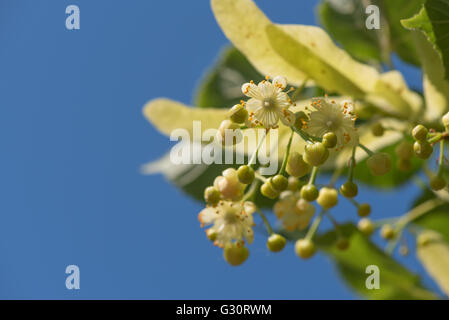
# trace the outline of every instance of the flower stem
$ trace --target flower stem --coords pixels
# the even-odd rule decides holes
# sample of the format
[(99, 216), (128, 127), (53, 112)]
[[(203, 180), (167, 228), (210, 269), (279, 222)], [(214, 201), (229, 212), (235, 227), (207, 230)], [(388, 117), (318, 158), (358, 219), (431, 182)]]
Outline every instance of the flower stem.
[(268, 220), (265, 215), (262, 211), (258, 209), (258, 213), (262, 219), (264, 223), (268, 233), (270, 234), (268, 235), (272, 235), (273, 233), (272, 227), (271, 226)]
[(306, 83), (308, 79), (306, 77), (302, 83), (300, 87), (296, 88), (296, 89), (293, 93), (291, 99), (292, 101), (296, 101), (296, 100), (301, 92), (302, 92), (305, 87)]
[(290, 152), (294, 131), (292, 130), (290, 135), (285, 156), (283, 160), (283, 162), (281, 168), (279, 172), (279, 174), (284, 175), (286, 168), (286, 164), (287, 166), (288, 159)]
[(444, 160), (444, 140), (440, 140), (440, 148), (439, 161), (437, 174), (439, 177), (442, 173)]
[(266, 137), (266, 131), (264, 131), (264, 133), (262, 137), (261, 137), (259, 142), (250, 159), (248, 163), (248, 167), (249, 165), (250, 167), (255, 165), (257, 158), (258, 152), (264, 141)]
[(318, 167), (313, 167), (309, 180), (308, 184), (311, 185), (313, 185), (315, 182), (318, 171)]
[(368, 156), (372, 156), (374, 153), (374, 152), (370, 150), (370, 149), (363, 145), (364, 144), (359, 143), (358, 146), (365, 151), (368, 155)]
[(242, 200), (242, 202), (247, 201), (253, 201), (257, 191), (259, 187), (261, 182), (259, 179), (255, 179), (251, 185), (249, 189), (243, 197)]
[(356, 147), (354, 146), (353, 148), (351, 157), (350, 162), (349, 172), (348, 181), (353, 181), (353, 173), (356, 162), (355, 164), (355, 155)]
[(322, 218), (325, 212), (325, 210), (322, 210), (319, 214), (314, 220), (305, 237), (306, 240), (312, 240), (312, 239), (318, 228), (322, 220)]

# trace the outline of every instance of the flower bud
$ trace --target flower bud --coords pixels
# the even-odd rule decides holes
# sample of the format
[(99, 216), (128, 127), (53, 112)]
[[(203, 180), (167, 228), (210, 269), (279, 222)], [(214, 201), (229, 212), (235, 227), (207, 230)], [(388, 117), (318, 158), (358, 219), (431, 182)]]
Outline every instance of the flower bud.
[(337, 145), (337, 136), (332, 132), (328, 132), (323, 135), (322, 140), (323, 145), (328, 149), (333, 148)]
[(214, 186), (221, 194), (222, 198), (230, 200), (235, 201), (239, 200), (243, 195), (244, 189), (245, 189), (245, 185), (241, 183), (238, 179), (237, 171), (233, 168), (229, 168), (224, 170), (221, 176), (216, 177), (214, 181)]
[(397, 167), (400, 171), (405, 172), (410, 171), (412, 168), (412, 162), (408, 159), (403, 159), (399, 158), (397, 161)]
[(377, 122), (371, 126), (371, 131), (374, 136), (379, 137), (383, 135), (385, 130), (381, 123)]
[(311, 166), (303, 160), (303, 157), (297, 152), (293, 152), (291, 153), (290, 153), (286, 168), (287, 173), (292, 176), (298, 178), (303, 176), (307, 174), (311, 171)]
[(219, 191), (214, 187), (212, 186), (210, 186), (206, 188), (204, 192), (204, 198), (206, 202), (207, 203), (213, 206), (215, 206), (220, 201), (221, 195)]
[(430, 183), (429, 183), (432, 190), (437, 191), (441, 190), (442, 189), (446, 186), (446, 182), (444, 178), (443, 177), (439, 175), (435, 175), (430, 179)]
[(249, 255), (249, 250), (245, 247), (240, 245), (234, 244), (227, 244), (224, 249), (224, 259), (232, 266), (236, 266), (240, 265), (247, 260), (247, 259)]
[(374, 153), (367, 161), (367, 165), (372, 175), (379, 176), (383, 175), (389, 172), (391, 168), (391, 159), (388, 153)]
[(358, 223), (357, 228), (358, 226), (359, 231), (366, 235), (366, 236), (370, 236), (374, 231), (375, 229), (374, 225), (370, 219), (366, 218), (362, 218)]
[(337, 205), (338, 201), (338, 197), (337, 190), (333, 188), (324, 187), (320, 189), (318, 199), (317, 197), (317, 202), (321, 207), (325, 209), (329, 209)]
[(347, 238), (343, 237), (338, 237), (336, 244), (336, 246), (339, 250), (343, 251), (348, 249), (350, 244), (349, 240)]
[(446, 131), (449, 131), (449, 112), (445, 114), (442, 118), (442, 122), (446, 129)]
[(291, 175), (288, 179), (288, 183), (287, 190), (294, 191), (295, 191), (299, 190), (300, 185), (301, 185), (300, 181), (296, 178), (292, 176)]
[(360, 217), (364, 217), (368, 216), (371, 212), (371, 207), (368, 203), (364, 203), (357, 206), (357, 212)]
[(417, 238), (417, 246), (421, 247), (424, 246), (428, 245), (430, 243), (434, 240), (435, 240), (434, 235), (430, 232), (420, 232)]
[(413, 156), (413, 145), (409, 142), (405, 140), (404, 140), (396, 146), (395, 151), (399, 158), (402, 159), (408, 160), (409, 159)]
[(417, 141), (422, 141), (426, 140), (428, 132), (428, 129), (424, 126), (420, 124), (413, 128), (412, 133), (413, 138)]
[(255, 173), (253, 169), (250, 167), (246, 165), (243, 165), (238, 168), (237, 173), (239, 181), (244, 184), (248, 184), (252, 183), (255, 177)]
[(347, 180), (340, 188), (340, 192), (344, 197), (348, 198), (352, 198), (358, 195), (358, 186), (354, 182)]
[(387, 240), (389, 240), (393, 239), (396, 235), (396, 233), (392, 226), (388, 224), (384, 224), (386, 225), (383, 225), (380, 231), (380, 233), (381, 237)]
[(269, 180), (267, 182), (263, 183), (260, 189), (260, 192), (266, 197), (270, 199), (274, 199), (278, 197), (279, 196), (279, 192), (276, 190), (274, 188)]
[(305, 145), (304, 161), (312, 166), (319, 166), (325, 163), (329, 156), (329, 152), (327, 148), (321, 143), (320, 142), (316, 142), (312, 144)]
[(267, 247), (270, 251), (274, 252), (278, 252), (282, 250), (285, 246), (286, 244), (286, 239), (282, 236), (278, 234), (273, 234), (268, 238), (267, 243)]
[(230, 120), (223, 120), (220, 125), (217, 132), (217, 137), (218, 141), (222, 143), (224, 145), (233, 145), (241, 141), (242, 139), (242, 133), (240, 129), (239, 130), (240, 126), (236, 123), (234, 123)]
[(206, 234), (209, 240), (213, 242), (217, 239), (218, 233), (213, 229), (207, 229), (206, 232)]
[(307, 201), (311, 202), (317, 199), (319, 195), (319, 192), (315, 185), (307, 184), (302, 187), (300, 193), (302, 198)]
[(248, 111), (240, 104), (236, 104), (229, 110), (228, 114), (232, 122), (235, 123), (240, 124), (245, 122), (248, 117)]
[(431, 155), (433, 151), (433, 147), (432, 146), (428, 141), (424, 140), (425, 141), (416, 141), (413, 146), (416, 156), (422, 159), (428, 159)]
[(307, 259), (313, 256), (316, 251), (316, 249), (315, 245), (311, 240), (305, 239), (299, 239), (295, 244), (295, 251), (298, 256), (304, 259)]
[(284, 176), (279, 174), (273, 177), (269, 180), (272, 186), (276, 191), (280, 192), (286, 190), (288, 185), (288, 179)]

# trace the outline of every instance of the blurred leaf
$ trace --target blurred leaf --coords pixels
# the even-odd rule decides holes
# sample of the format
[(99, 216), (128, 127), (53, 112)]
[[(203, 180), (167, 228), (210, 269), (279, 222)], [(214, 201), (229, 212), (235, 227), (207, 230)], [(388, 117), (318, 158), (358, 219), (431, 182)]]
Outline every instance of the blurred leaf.
[[(425, 229), (428, 229), (436, 231), (442, 235), (445, 240), (449, 242), (449, 202), (431, 210), (425, 214), (414, 220), (413, 219), (413, 224), (414, 224)], [(429, 199), (436, 198), (432, 191), (427, 190), (413, 203), (413, 208)]]
[(337, 1), (339, 0), (325, 0), (319, 7), (319, 13), (320, 21), (335, 39), (342, 44), (343, 48), (355, 57), (363, 61), (374, 61), (390, 63), (390, 51), (395, 51), (405, 61), (415, 65), (419, 64), (410, 36), (410, 32), (402, 27), (400, 20), (408, 17), (415, 13), (419, 8), (424, 0), (406, 0), (384, 1), (379, 0), (369, 1), (370, 4), (377, 5), (380, 9), (380, 29), (367, 29), (365, 23), (368, 16), (364, 11), (368, 3), (360, 0)]
[(241, 85), (252, 80), (257, 82), (266, 78), (258, 72), (254, 68), (241, 52), (231, 46), (223, 50), (215, 66), (210, 70), (202, 81), (196, 93), (194, 105), (204, 108), (208, 108), (212, 107), (219, 108), (229, 108), (238, 103), (243, 97), (241, 89)]
[[(338, 270), (344, 279), (355, 291), (364, 296), (371, 299), (436, 299), (436, 295), (425, 289), (420, 283), (419, 277), (408, 270), (373, 244), (367, 237), (360, 233), (353, 224), (345, 224), (340, 226), (343, 234), (350, 242), (350, 247), (344, 251), (337, 249), (335, 245), (337, 237), (336, 231), (330, 231), (323, 235), (318, 236), (315, 240), (319, 248), (334, 261)], [(380, 271), (380, 289), (367, 289), (366, 284), (366, 279), (370, 275), (366, 273), (366, 266), (374, 265), (378, 267)]]
[(192, 138), (193, 136), (193, 121), (201, 121), (201, 132), (211, 128), (217, 129), (222, 121), (227, 117), (227, 110), (223, 109), (215, 109), (211, 108), (207, 109), (191, 108), (181, 103), (165, 98), (159, 98), (150, 101), (143, 107), (143, 113), (147, 120), (151, 123), (162, 133), (169, 136), (174, 130), (181, 128), (186, 129)]
[[(170, 161), (170, 154), (168, 153), (156, 161), (153, 161), (142, 166), (142, 174), (163, 174), (168, 181), (179, 188), (188, 195), (199, 201), (204, 202), (203, 194), (206, 187), (213, 185), (214, 179), (222, 173), (226, 168), (238, 168), (239, 165), (211, 164), (212, 165), (198, 164), (182, 164), (178, 165), (174, 164)], [(255, 200), (259, 207), (271, 209), (275, 201), (262, 196), (259, 190), (256, 194)]]
[(448, 28), (449, 20), (449, 0), (426, 0), (425, 4), (417, 14), (411, 18), (401, 21), (404, 27), (414, 30), (419, 30), (423, 32), (434, 48), (439, 54), (442, 60), (445, 70), (445, 79), (449, 81), (449, 26)]
[(323, 1), (318, 8), (318, 13), (321, 24), (324, 26), (331, 36), (339, 42), (345, 50), (357, 59), (368, 62), (372, 61), (383, 62), (381, 48), (380, 49), (377, 33), (373, 30), (368, 30), (365, 25), (366, 16), (365, 9), (361, 1), (355, 0), (341, 2), (335, 1)]
[(417, 248), (417, 254), (418, 258), (425, 268), (441, 289), (444, 292), (449, 296), (449, 245), (439, 234), (433, 231), (424, 231), (419, 236), (419, 238), (426, 237), (425, 243), (418, 243)]
[[(412, 166), (411, 170), (406, 172), (400, 171), (397, 167), (398, 157), (395, 151), (396, 146), (401, 142), (398, 142), (381, 149), (378, 151), (388, 153), (391, 157), (392, 163), (392, 167), (391, 171), (387, 174), (383, 176), (373, 176), (370, 172), (366, 163), (366, 160), (361, 162), (356, 165), (354, 172), (354, 176), (356, 180), (373, 187), (384, 189), (388, 189), (392, 188), (397, 187), (405, 183), (415, 174), (419, 171), (423, 164), (423, 161), (413, 156), (411, 160)], [(410, 139), (407, 141), (412, 142), (412, 140)], [(389, 131), (386, 135), (390, 135)]]

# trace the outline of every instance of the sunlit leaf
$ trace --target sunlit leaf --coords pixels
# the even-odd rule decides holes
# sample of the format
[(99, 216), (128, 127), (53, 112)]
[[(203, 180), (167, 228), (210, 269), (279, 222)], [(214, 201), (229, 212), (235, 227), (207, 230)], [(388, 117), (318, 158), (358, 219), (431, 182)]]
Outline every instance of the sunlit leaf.
[[(403, 266), (382, 251), (365, 236), (359, 232), (355, 226), (351, 224), (340, 225), (343, 235), (350, 240), (350, 245), (348, 249), (344, 251), (337, 249), (335, 243), (336, 243), (337, 235), (335, 231), (331, 231), (323, 235), (318, 236), (315, 240), (320, 249), (332, 259), (341, 275), (348, 285), (361, 295), (371, 299), (433, 299), (437, 298), (434, 294), (424, 288), (420, 283), (419, 277), (408, 270)], [(368, 289), (365, 282), (370, 274), (366, 272), (366, 268), (373, 265), (378, 266), (380, 273), (380, 289)]]
[(441, 289), (444, 292), (449, 296), (449, 244), (443, 239), (441, 235), (433, 231), (424, 231), (419, 235), (419, 239), (426, 238), (425, 242), (421, 243), (418, 239), (417, 252), (418, 258), (425, 268)]

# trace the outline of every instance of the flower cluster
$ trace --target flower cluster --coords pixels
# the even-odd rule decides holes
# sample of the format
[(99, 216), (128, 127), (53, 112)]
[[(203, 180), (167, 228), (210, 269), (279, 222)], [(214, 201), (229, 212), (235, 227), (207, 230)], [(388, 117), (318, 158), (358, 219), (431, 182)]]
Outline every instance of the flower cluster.
[[(300, 258), (309, 258), (314, 255), (316, 249), (313, 237), (323, 216), (329, 216), (340, 235), (336, 241), (336, 247), (342, 250), (349, 248), (349, 242), (339, 231), (339, 225), (330, 213), (331, 209), (339, 204), (339, 193), (356, 206), (358, 216), (362, 217), (359, 223), (359, 229), (366, 234), (370, 234), (374, 229), (373, 223), (367, 218), (371, 211), (371, 206), (367, 203), (359, 203), (354, 199), (358, 194), (358, 186), (354, 180), (355, 150), (360, 147), (369, 155), (366, 164), (373, 175), (383, 175), (389, 172), (391, 165), (390, 156), (386, 153), (375, 153), (359, 143), (359, 134), (355, 125), (357, 118), (353, 103), (349, 101), (338, 102), (328, 97), (313, 98), (309, 106), (299, 106), (289, 95), (291, 91), (297, 93), (302, 89), (287, 88), (287, 80), (279, 75), (272, 80), (268, 76), (256, 85), (252, 80), (242, 86), (242, 93), (249, 98), (232, 107), (228, 113), (228, 119), (224, 119), (219, 128), (219, 135), (224, 138), (228, 129), (234, 133), (255, 128), (262, 128), (267, 131), (276, 130), (282, 125), (290, 128), (290, 137), (282, 164), (277, 173), (270, 176), (261, 176), (255, 150), (248, 163), (235, 169), (227, 169), (219, 176), (215, 178), (213, 185), (205, 189), (204, 196), (207, 206), (198, 215), (202, 226), (210, 226), (206, 231), (207, 237), (216, 245), (224, 250), (224, 258), (231, 265), (240, 265), (250, 256), (247, 246), (253, 242), (254, 213), (258, 213), (268, 233), (267, 247), (270, 251), (277, 252), (283, 249), (287, 241), (285, 235), (295, 231), (307, 231), (304, 237), (296, 241), (295, 250)], [(321, 167), (327, 162), (331, 155), (339, 154), (344, 149), (351, 150), (347, 163), (349, 167), (337, 169), (336, 174), (347, 170), (347, 179), (337, 190), (335, 186), (336, 178), (331, 179), (328, 185), (321, 186), (316, 184), (316, 177)], [(269, 220), (256, 204), (256, 196), (263, 196), (273, 201), (273, 208), (279, 227), (278, 231), (274, 232)], [(405, 168), (412, 154), (406, 145), (399, 145), (396, 151), (402, 155), (402, 164)], [(294, 135), (298, 135), (305, 143), (303, 153), (291, 150)], [(316, 216), (316, 205), (321, 208)], [(297, 109), (304, 108), (294, 113), (291, 109)], [(230, 144), (238, 143), (234, 139)]]

